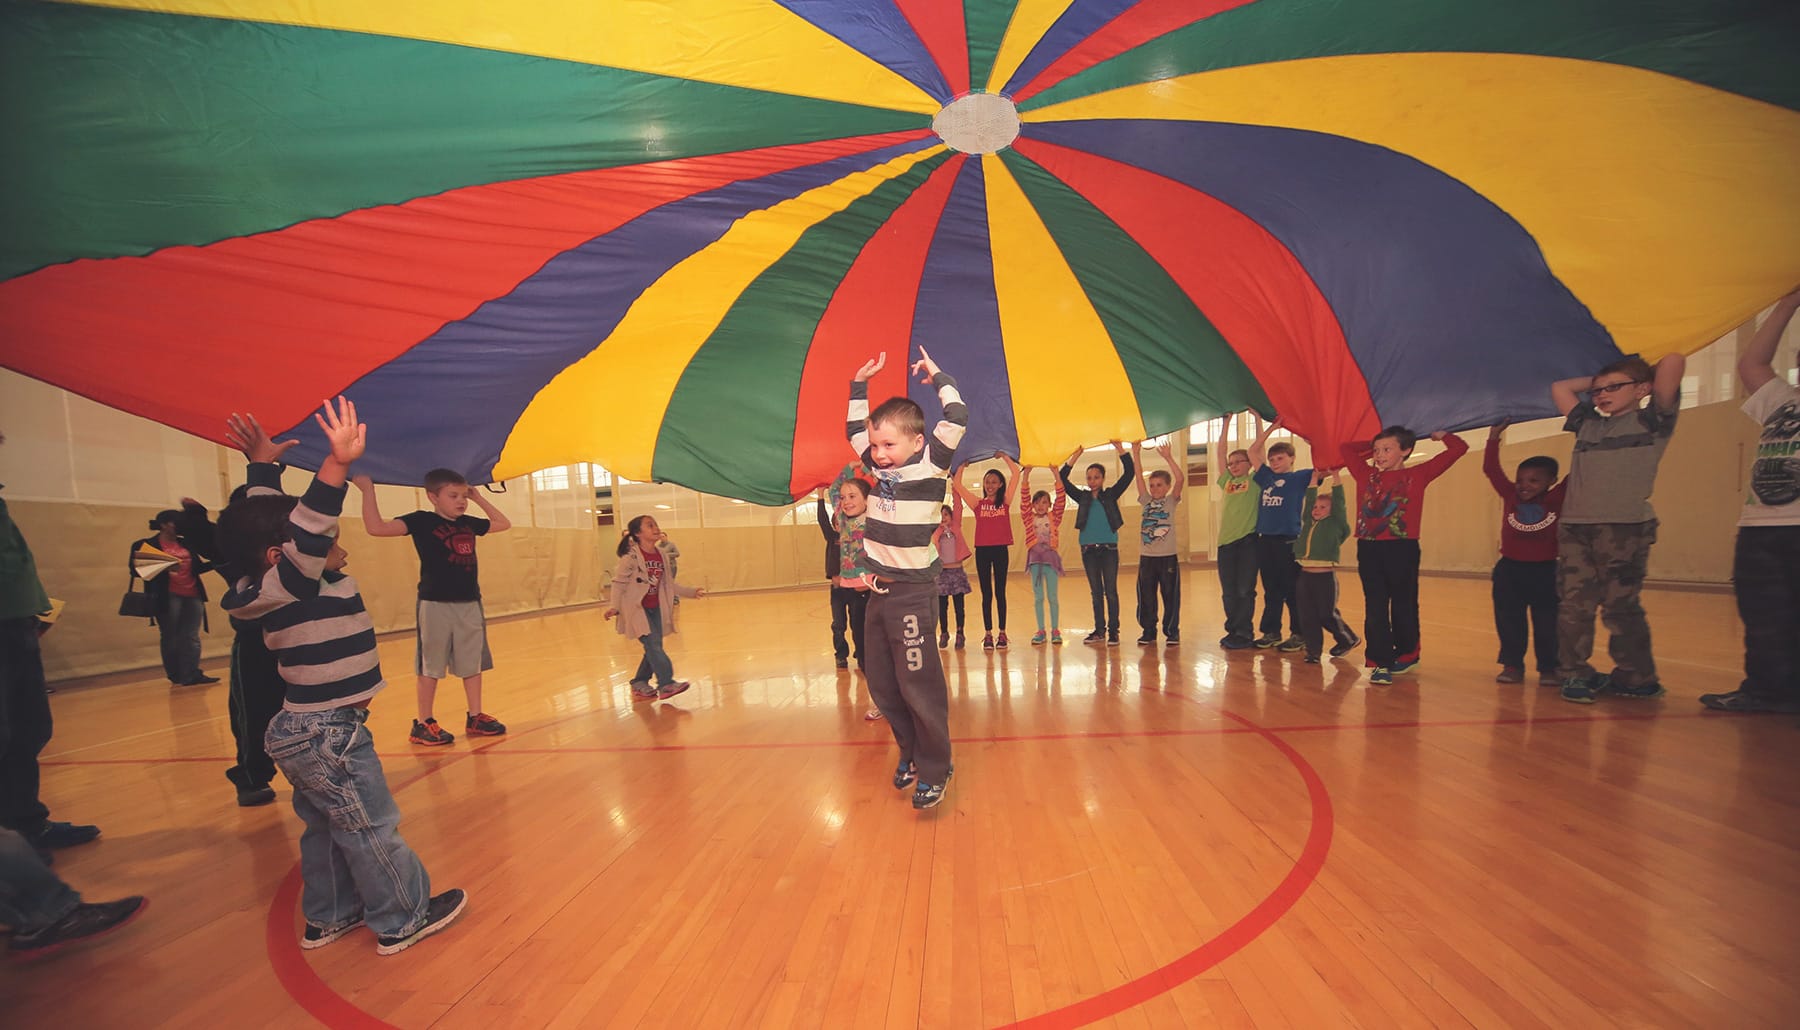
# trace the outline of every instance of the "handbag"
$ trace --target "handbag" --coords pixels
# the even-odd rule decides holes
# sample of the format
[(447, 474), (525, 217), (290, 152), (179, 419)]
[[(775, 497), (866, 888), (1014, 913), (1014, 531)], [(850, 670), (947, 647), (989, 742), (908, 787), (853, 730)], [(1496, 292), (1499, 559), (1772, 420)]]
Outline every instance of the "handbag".
[(141, 592), (134, 589), (135, 577), (129, 577), (127, 590), (122, 597), (117, 614), (126, 617), (155, 619), (156, 613), (154, 601), (147, 590)]

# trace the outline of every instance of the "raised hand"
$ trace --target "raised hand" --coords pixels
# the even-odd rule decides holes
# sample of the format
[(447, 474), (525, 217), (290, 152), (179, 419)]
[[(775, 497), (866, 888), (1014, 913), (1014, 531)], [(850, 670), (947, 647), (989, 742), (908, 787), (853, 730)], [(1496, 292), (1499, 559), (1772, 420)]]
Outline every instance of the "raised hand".
[(922, 346), (920, 348), (921, 359), (912, 365), (911, 371), (915, 373), (923, 372), (922, 381), (927, 385), (931, 384), (935, 376), (939, 372), (939, 368)]
[(331, 450), (331, 457), (342, 465), (348, 466), (363, 455), (366, 448), (366, 426), (358, 422), (354, 404), (341, 395), (333, 402), (328, 400), (323, 404), (322, 412), (313, 417), (325, 434)]
[(1490, 427), (1488, 437), (1491, 440), (1500, 439), (1511, 423), (1507, 420), (1503, 420)]
[(886, 355), (884, 351), (879, 353), (877, 357), (868, 361), (859, 369), (854, 378), (858, 382), (866, 382), (885, 367)]
[(1445, 431), (1439, 430), (1430, 434), (1430, 439), (1440, 442), (1445, 438), (1447, 434)]
[(291, 448), (298, 445), (299, 440), (289, 440), (278, 443), (272, 441), (253, 414), (241, 415), (234, 413), (227, 418), (226, 439), (233, 447), (243, 453), (251, 463), (275, 463)]

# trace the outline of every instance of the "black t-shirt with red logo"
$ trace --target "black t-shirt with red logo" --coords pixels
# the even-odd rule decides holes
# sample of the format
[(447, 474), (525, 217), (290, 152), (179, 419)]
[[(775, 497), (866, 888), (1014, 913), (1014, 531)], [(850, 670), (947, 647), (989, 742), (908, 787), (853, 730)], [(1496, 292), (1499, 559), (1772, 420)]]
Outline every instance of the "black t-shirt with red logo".
[(476, 546), (476, 538), (489, 532), (490, 520), (465, 514), (454, 520), (448, 520), (432, 511), (416, 511), (399, 517), (407, 529), (420, 559), (419, 599), (427, 601), (459, 602), (480, 600)]

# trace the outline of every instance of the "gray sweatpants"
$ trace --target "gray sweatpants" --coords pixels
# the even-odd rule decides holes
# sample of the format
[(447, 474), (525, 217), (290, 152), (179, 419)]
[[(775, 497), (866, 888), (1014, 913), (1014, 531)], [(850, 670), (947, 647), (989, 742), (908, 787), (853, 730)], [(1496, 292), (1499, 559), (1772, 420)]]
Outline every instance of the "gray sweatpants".
[(935, 642), (937, 592), (934, 582), (892, 582), (887, 594), (871, 593), (865, 615), (865, 648), (864, 669), (875, 706), (881, 711), (900, 748), (901, 760), (914, 763), (920, 783), (944, 785), (952, 761), (947, 709), (947, 684)]

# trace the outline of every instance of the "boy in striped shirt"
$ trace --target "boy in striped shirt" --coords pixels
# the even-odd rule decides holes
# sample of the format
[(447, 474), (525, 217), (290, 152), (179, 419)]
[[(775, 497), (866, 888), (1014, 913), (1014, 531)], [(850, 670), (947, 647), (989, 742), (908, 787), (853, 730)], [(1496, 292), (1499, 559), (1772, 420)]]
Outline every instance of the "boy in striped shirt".
[(378, 955), (393, 954), (447, 927), (466, 906), (465, 892), (456, 888), (431, 897), (428, 873), (398, 832), (399, 814), (366, 726), (369, 700), (384, 687), (372, 623), (355, 581), (341, 572), (348, 554), (336, 541), (349, 466), (366, 448), (366, 427), (358, 423), (354, 406), (341, 397), (315, 417), (331, 447), (313, 482), (299, 501), (281, 494), (275, 458), (284, 448), (270, 440), (253, 418), (228, 420), (227, 439), (250, 459), (248, 496), (221, 514), (217, 534), (223, 552), (239, 576), (222, 606), (239, 621), (258, 623), (287, 689), (282, 711), (272, 719), (264, 738), (268, 754), (294, 787), (293, 806), (306, 825), (300, 841), (306, 950), (324, 946), (366, 924), (376, 934)]
[(923, 409), (905, 396), (896, 396), (870, 411), (866, 383), (885, 366), (885, 351), (863, 365), (853, 378), (846, 436), (875, 481), (875, 491), (868, 504), (863, 542), (865, 565), (870, 571), (871, 596), (865, 614), (865, 672), (872, 698), (890, 726), (901, 752), (893, 783), (901, 791), (916, 781), (912, 805), (921, 810), (941, 804), (951, 771), (946, 679), (936, 649), (929, 645), (934, 634), (939, 564), (932, 537), (939, 524), (947, 475), (969, 418), (953, 378), (942, 372), (921, 347), (921, 358), (911, 369), (937, 389), (943, 415), (927, 442)]

